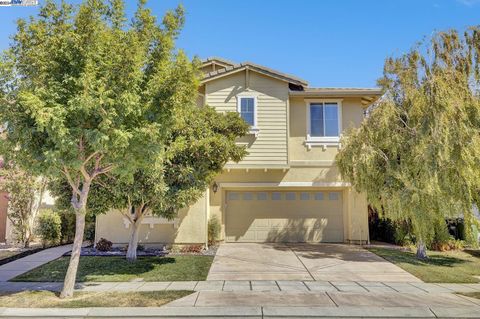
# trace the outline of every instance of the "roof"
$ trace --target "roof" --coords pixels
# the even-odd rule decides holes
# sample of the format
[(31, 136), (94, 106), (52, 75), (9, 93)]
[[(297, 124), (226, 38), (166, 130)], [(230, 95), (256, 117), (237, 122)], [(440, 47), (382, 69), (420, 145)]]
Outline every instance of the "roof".
[(230, 65), (222, 69), (210, 72), (205, 74), (202, 83), (204, 83), (223, 76), (239, 72), (248, 69), (260, 73), (294, 84), (302, 86), (307, 86), (308, 82), (304, 80), (297, 77), (274, 70), (267, 67), (263, 66), (250, 62), (245, 62), (237, 64)]
[(235, 62), (225, 59), (218, 57), (209, 57), (203, 60), (202, 61), (202, 65), (205, 66), (213, 63), (218, 64), (220, 64), (226, 66), (232, 66), (236, 64)]
[(326, 87), (308, 88), (308, 82), (295, 76), (288, 74), (260, 65), (250, 62), (237, 63), (218, 57), (210, 57), (202, 61), (204, 67), (205, 66), (213, 63), (221, 65), (224, 67), (214, 71), (206, 73), (201, 83), (205, 83), (218, 78), (246, 70), (251, 70), (292, 84), (299, 87), (297, 91), (293, 86), (289, 93), (290, 96), (309, 97), (361, 97), (364, 105), (371, 104), (384, 94), (380, 88), (361, 88), (349, 87), (342, 88)]
[(362, 105), (366, 106), (370, 105), (376, 101), (383, 95), (383, 91), (379, 88), (306, 88), (302, 91), (298, 91), (290, 90), (289, 95), (293, 97), (316, 98), (329, 97), (360, 97)]
[(302, 91), (293, 91), (295, 90), (290, 91), (290, 96), (321, 96), (355, 96), (379, 96), (383, 95), (383, 91), (379, 88), (330, 88), (327, 87), (323, 88), (306, 88)]

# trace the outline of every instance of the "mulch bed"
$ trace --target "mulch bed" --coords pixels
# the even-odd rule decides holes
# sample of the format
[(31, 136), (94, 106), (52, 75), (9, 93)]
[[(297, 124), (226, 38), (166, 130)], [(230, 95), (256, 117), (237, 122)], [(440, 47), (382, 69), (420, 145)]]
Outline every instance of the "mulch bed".
[[(197, 251), (196, 252), (190, 251), (186, 252), (178, 251), (173, 252), (160, 248), (146, 248), (142, 250), (137, 250), (137, 257), (161, 257), (167, 255), (173, 256), (192, 255), (215, 256), (218, 246), (210, 246), (207, 250)], [(109, 257), (122, 256), (126, 256), (126, 249), (122, 247), (114, 247), (109, 251), (100, 251), (93, 247), (84, 247), (81, 251), (81, 256), (100, 256)], [(62, 256), (70, 256), (72, 252), (67, 252)]]
[[(126, 250), (122, 248), (116, 247), (113, 248), (109, 251), (100, 251), (95, 248), (91, 247), (86, 247), (81, 249), (81, 256), (103, 256), (108, 257), (113, 256), (126, 256)], [(148, 248), (137, 252), (137, 257), (146, 257), (165, 256), (169, 252), (162, 249), (154, 249)], [(66, 256), (70, 256), (72, 252), (68, 252), (63, 255)]]

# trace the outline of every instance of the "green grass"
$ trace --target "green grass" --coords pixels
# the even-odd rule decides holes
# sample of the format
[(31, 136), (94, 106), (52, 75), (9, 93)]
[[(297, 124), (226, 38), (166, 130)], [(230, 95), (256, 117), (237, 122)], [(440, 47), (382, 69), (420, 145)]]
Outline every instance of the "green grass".
[[(213, 260), (212, 256), (178, 256), (170, 257), (143, 257), (134, 262), (128, 262), (125, 258), (119, 257), (81, 257), (77, 274), (77, 281), (81, 282), (90, 281), (116, 282), (121, 281), (130, 281), (134, 279), (142, 279), (145, 281), (190, 281), (205, 280)], [(69, 261), (69, 257), (62, 257), (14, 278), (12, 281), (63, 281)]]
[(126, 293), (118, 292), (76, 292), (72, 298), (64, 299), (60, 299), (57, 293), (49, 291), (25, 291), (17, 293), (2, 293), (0, 296), (0, 304), (4, 307), (35, 308), (69, 308), (92, 307), (158, 307), (177, 299), (193, 293), (192, 291), (165, 291), (143, 292), (130, 292)]
[(0, 253), (0, 260), (5, 259), (16, 255), (18, 254), (22, 252), (20, 251), (13, 251), (5, 250), (1, 250)]
[(480, 282), (478, 278), (472, 276), (480, 276), (480, 258), (476, 251), (452, 251), (444, 252), (428, 251), (428, 260), (420, 260), (416, 258), (414, 253), (409, 251), (400, 251), (395, 249), (379, 248), (368, 248), (368, 250), (378, 255), (395, 264), (423, 281), (431, 283), (475, 283)]

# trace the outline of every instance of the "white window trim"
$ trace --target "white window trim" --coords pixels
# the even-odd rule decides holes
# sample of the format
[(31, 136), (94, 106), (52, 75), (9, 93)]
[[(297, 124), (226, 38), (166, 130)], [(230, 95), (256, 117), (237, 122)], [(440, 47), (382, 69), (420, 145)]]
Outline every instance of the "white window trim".
[(238, 95), (236, 96), (237, 100), (237, 111), (240, 115), (241, 113), (241, 99), (246, 98), (252, 98), (254, 101), (254, 125), (250, 127), (249, 134), (253, 134), (256, 138), (258, 136), (259, 132), (257, 117), (257, 96), (255, 95)]
[[(340, 146), (340, 140), (342, 129), (342, 103), (343, 99), (305, 99), (306, 105), (306, 126), (307, 128), (305, 145), (309, 149), (314, 146), (321, 146), (325, 149), (327, 145)], [(338, 126), (339, 136), (331, 137), (317, 137), (311, 136), (311, 128), (310, 113), (311, 111), (310, 106), (315, 103), (337, 103), (338, 111)]]

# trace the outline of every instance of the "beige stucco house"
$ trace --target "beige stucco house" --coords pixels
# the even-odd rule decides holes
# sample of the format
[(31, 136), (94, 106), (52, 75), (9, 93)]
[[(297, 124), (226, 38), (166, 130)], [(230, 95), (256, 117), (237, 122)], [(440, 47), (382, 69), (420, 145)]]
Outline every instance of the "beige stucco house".
[[(364, 195), (355, 192), (339, 175), (334, 159), (341, 146), (339, 137), (346, 128), (360, 125), (367, 107), (381, 96), (380, 89), (356, 88), (310, 88), (305, 80), (251, 63), (238, 64), (218, 58), (209, 58), (203, 62), (204, 78), (200, 87), (199, 106), (207, 104), (216, 108), (220, 112), (238, 112), (251, 126), (250, 133), (237, 142), (246, 145), (249, 153), (240, 163), (229, 163), (200, 200), (187, 209), (181, 211), (177, 219), (170, 221), (155, 217), (146, 217), (141, 228), (140, 240), (141, 244), (202, 244), (207, 242), (207, 224), (210, 216), (217, 215), (222, 225), (221, 239), (230, 242), (339, 242), (356, 243), (368, 241), (367, 201)], [(129, 223), (120, 213), (113, 211), (97, 218), (96, 233), (97, 240), (103, 236), (116, 244), (128, 243)]]

